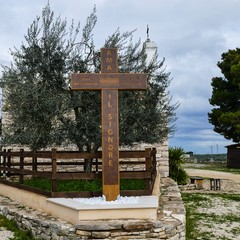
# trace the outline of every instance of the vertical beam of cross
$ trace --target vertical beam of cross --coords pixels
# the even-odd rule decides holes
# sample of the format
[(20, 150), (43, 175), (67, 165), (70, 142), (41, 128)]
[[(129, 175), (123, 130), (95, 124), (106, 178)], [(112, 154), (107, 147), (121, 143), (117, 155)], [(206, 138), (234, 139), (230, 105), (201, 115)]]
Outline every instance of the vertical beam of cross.
[(145, 90), (147, 86), (147, 75), (140, 73), (118, 73), (118, 63), (117, 48), (101, 48), (101, 73), (78, 73), (72, 74), (71, 89), (76, 91), (91, 90), (101, 90), (102, 127), (102, 181), (103, 195), (105, 195), (107, 201), (116, 200), (120, 192), (120, 183), (119, 160), (119, 124), (118, 101), (118, 90)]
[[(102, 113), (102, 148), (103, 174), (102, 178), (103, 184), (103, 195), (105, 195), (107, 200), (115, 200), (120, 193), (119, 158), (119, 125), (118, 102), (118, 89), (101, 89)], [(117, 48), (113, 49), (101, 49), (101, 73), (118, 73), (117, 54)], [(107, 81), (107, 78), (104, 80)], [(118, 81), (118, 79), (115, 80)]]

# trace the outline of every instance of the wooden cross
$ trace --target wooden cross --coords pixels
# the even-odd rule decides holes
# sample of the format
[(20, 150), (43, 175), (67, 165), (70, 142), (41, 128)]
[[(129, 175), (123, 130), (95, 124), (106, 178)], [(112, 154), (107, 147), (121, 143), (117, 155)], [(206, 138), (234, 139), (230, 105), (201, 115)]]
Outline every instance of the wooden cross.
[(137, 73), (118, 73), (118, 63), (117, 48), (101, 48), (101, 73), (78, 73), (72, 74), (70, 88), (77, 91), (84, 90), (101, 90), (102, 125), (102, 189), (107, 201), (116, 200), (120, 192), (119, 154), (119, 127), (118, 104), (118, 90), (145, 90), (147, 87), (147, 74)]

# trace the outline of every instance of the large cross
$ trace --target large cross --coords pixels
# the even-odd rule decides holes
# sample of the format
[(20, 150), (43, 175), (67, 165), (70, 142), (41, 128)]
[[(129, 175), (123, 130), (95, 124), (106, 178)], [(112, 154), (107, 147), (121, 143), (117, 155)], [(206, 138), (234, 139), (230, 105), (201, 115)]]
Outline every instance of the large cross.
[(103, 195), (105, 195), (107, 201), (116, 200), (120, 192), (119, 154), (119, 125), (118, 102), (118, 90), (145, 90), (147, 86), (147, 74), (137, 73), (118, 73), (118, 63), (117, 48), (101, 48), (101, 73), (78, 73), (72, 74), (71, 84), (70, 86), (72, 90), (80, 91), (81, 90), (101, 90), (102, 125), (102, 187)]

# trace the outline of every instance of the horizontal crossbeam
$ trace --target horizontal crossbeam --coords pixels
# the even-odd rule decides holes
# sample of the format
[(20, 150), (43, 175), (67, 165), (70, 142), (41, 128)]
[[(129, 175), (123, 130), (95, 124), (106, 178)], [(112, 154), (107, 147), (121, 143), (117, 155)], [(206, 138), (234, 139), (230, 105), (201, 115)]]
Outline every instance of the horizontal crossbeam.
[(147, 87), (147, 81), (146, 83), (147, 74), (141, 73), (74, 73), (76, 74), (72, 74), (72, 80), (70, 86), (71, 90), (97, 90), (108, 89), (129, 90), (145, 90)]

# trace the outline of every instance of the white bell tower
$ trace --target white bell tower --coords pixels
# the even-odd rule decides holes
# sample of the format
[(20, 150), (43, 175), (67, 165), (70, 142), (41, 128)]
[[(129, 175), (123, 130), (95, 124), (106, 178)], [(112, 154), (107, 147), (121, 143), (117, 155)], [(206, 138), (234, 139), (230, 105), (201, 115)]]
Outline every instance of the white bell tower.
[(145, 51), (146, 55), (147, 53), (147, 57), (146, 62), (148, 66), (155, 57), (156, 57), (157, 53), (157, 46), (155, 42), (150, 40), (149, 35), (149, 28), (147, 25), (147, 40), (143, 43), (143, 47)]
[[(169, 166), (168, 147), (168, 136), (162, 143), (156, 144), (155, 145), (155, 146), (157, 150), (157, 167), (159, 174), (160, 172), (161, 177), (168, 177), (169, 175)], [(149, 28), (147, 25), (147, 39), (143, 44), (143, 48), (147, 56), (146, 60), (146, 64), (149, 65), (157, 56), (157, 46), (155, 42), (150, 40), (149, 35)]]

